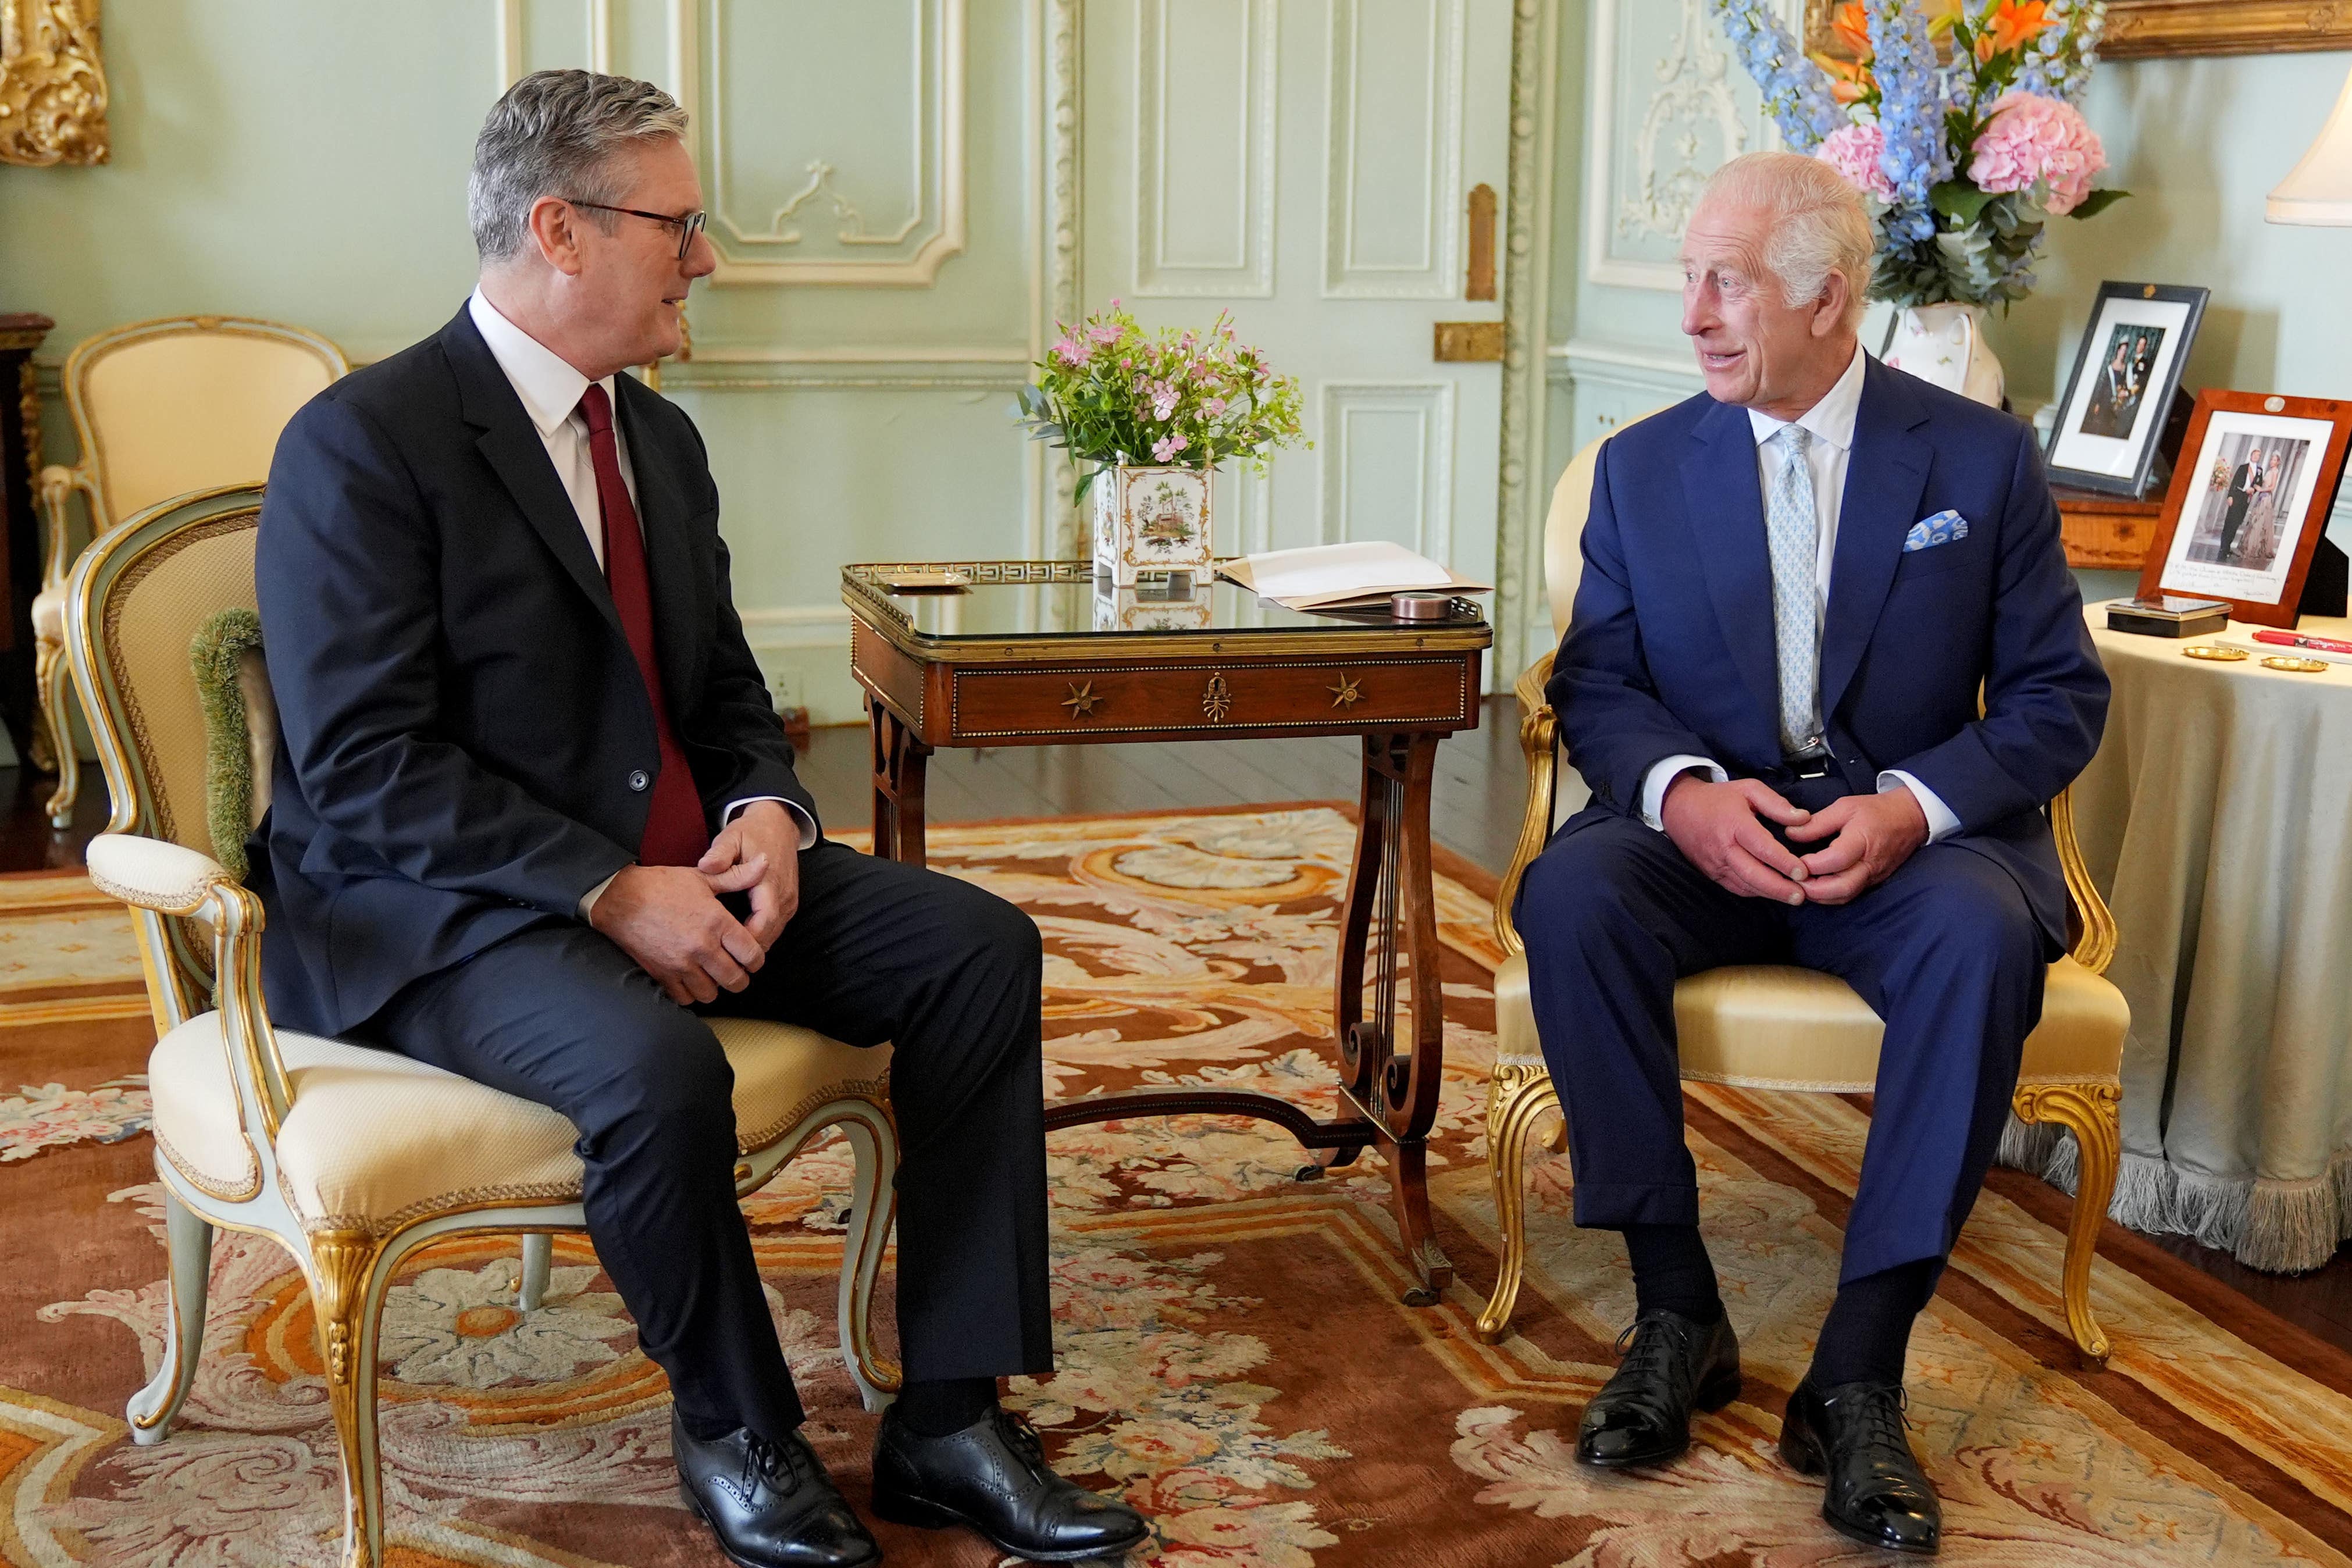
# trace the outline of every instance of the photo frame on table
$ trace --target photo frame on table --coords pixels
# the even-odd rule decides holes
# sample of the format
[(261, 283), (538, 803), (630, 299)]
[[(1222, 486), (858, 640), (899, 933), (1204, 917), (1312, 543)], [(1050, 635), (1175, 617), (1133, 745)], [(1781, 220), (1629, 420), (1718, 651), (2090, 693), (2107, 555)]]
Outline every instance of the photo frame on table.
[(2138, 588), (2144, 599), (2166, 593), (2228, 600), (2235, 621), (2293, 628), (2336, 498), (2352, 437), (2352, 402), (2209, 390), (2200, 395)]
[(2056, 483), (2139, 499), (2148, 491), (2186, 361), (2200, 328), (2210, 290), (2201, 288), (2110, 281), (2102, 285), (2063, 397), (2047, 457), (2051, 479)]

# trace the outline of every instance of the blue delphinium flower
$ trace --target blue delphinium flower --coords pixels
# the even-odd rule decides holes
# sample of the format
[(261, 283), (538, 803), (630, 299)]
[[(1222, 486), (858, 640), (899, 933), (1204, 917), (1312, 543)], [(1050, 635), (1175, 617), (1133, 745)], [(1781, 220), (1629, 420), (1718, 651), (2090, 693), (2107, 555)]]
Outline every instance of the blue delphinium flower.
[(2054, 99), (2079, 107), (2097, 61), (2096, 48), (2104, 31), (2106, 9), (2105, 0), (2058, 0), (2048, 7), (2052, 25), (2026, 53), (2015, 85), (2020, 90)]
[(1885, 137), (1881, 166), (1896, 191), (1884, 226), (1890, 241), (1916, 244), (1933, 240), (1938, 227), (1930, 193), (1936, 184), (1951, 177), (1955, 159), (1947, 136), (1945, 80), (1926, 16), (1904, 0), (1871, 0), (1866, 20), (1874, 55), (1874, 69), (1881, 96), (1879, 121)]
[(1756, 81), (1790, 150), (1811, 154), (1828, 135), (1850, 123), (1848, 112), (1836, 100), (1829, 76), (1811, 61), (1763, 0), (1711, 0), (1714, 13), (1751, 78)]

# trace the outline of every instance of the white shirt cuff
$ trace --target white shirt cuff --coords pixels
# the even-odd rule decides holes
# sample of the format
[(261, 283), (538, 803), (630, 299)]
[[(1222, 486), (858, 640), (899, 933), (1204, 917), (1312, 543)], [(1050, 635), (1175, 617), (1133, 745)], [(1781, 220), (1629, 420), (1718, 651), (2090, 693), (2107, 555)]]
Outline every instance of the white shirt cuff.
[(1898, 787), (1908, 788), (1920, 806), (1929, 827), (1928, 843), (1939, 842), (1961, 831), (1962, 823), (1940, 797), (1915, 775), (1900, 770), (1885, 770), (1877, 777), (1877, 791), (1883, 795)]
[(1661, 813), (1666, 790), (1674, 779), (1685, 771), (1705, 770), (1714, 783), (1725, 783), (1729, 775), (1722, 766), (1710, 759), (1697, 755), (1677, 754), (1664, 759), (1653, 766), (1645, 777), (1641, 798), (1641, 818), (1654, 830), (1663, 831)]
[[(806, 811), (796, 803), (783, 797), (761, 796), (745, 798), (730, 803), (722, 814), (721, 822), (722, 826), (750, 805), (763, 800), (772, 800), (782, 805), (798, 824), (800, 838), (798, 848), (804, 851), (814, 846), (818, 837), (817, 826)], [(583, 923), (589, 921), (593, 905), (611, 884), (613, 878), (607, 878), (587, 892), (579, 902), (578, 916)]]

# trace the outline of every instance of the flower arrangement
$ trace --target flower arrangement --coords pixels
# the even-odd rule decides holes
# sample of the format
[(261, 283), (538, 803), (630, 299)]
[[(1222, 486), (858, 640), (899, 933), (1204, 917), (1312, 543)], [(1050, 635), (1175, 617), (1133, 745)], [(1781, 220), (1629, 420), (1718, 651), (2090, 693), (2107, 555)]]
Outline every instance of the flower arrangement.
[(1151, 464), (1208, 469), (1231, 458), (1262, 467), (1268, 451), (1297, 441), (1302, 434), (1300, 389), (1296, 378), (1274, 374), (1258, 349), (1237, 343), (1229, 318), (1222, 313), (1207, 332), (1165, 328), (1149, 336), (1115, 299), (1107, 310), (1062, 332), (1038, 366), (1038, 380), (1020, 393), (1020, 417), (1035, 437), (1066, 448), (1078, 462), (1093, 465), (1079, 479), (1080, 494), (1102, 468)]
[(2092, 189), (2092, 180), (2106, 166), (2104, 148), (2076, 107), (2095, 65), (2105, 18), (2104, 0), (1847, 0), (1833, 11), (1832, 28), (1853, 58), (1806, 58), (1765, 0), (1713, 0), (1714, 9), (1792, 149), (1822, 157), (1864, 195), (1880, 240), (1871, 296), (1902, 306), (2007, 303), (2028, 296), (2048, 218), (2094, 216), (2126, 193)]

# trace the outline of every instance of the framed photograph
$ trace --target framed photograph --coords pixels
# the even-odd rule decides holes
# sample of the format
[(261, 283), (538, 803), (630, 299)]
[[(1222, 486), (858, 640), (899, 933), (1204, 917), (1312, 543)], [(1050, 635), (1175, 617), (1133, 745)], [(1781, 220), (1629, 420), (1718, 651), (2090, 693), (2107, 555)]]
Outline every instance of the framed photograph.
[(2209, 391), (2201, 394), (2168, 491), (2156, 542), (2144, 567), (2138, 593), (2147, 599), (2166, 592), (2228, 600), (2236, 621), (2282, 627), (2294, 627), (2310, 566), (2333, 510), (2352, 437), (2352, 402)]
[(2102, 286), (2061, 404), (2048, 458), (2053, 482), (2138, 498), (2147, 492), (2158, 461), (2159, 444), (2190, 347), (2200, 328), (2210, 290), (2153, 284), (2108, 282)]

